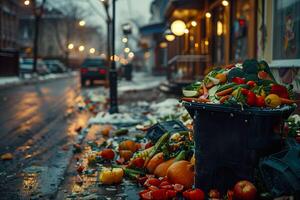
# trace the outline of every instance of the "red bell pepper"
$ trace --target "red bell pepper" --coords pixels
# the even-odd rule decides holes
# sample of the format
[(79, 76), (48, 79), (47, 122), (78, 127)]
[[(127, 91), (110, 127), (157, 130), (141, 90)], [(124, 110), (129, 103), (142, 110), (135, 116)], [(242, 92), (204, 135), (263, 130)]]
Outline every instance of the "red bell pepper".
[(167, 190), (163, 189), (157, 189), (159, 190), (152, 191), (152, 199), (155, 200), (165, 200), (166, 198), (166, 194)]
[(240, 77), (234, 77), (233, 79), (232, 77), (232, 82), (233, 82), (239, 85), (241, 84), (245, 84), (245, 79)]
[(271, 88), (270, 94), (276, 94), (280, 97), (289, 99), (289, 96), (288, 91), (286, 87), (281, 85), (275, 84), (276, 85), (272, 85)]

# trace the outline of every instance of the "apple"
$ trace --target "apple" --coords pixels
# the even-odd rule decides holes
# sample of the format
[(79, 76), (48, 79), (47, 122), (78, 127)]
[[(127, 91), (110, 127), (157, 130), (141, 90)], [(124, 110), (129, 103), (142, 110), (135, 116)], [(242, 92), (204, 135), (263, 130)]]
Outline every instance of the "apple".
[(240, 200), (255, 200), (256, 198), (257, 190), (255, 186), (250, 182), (246, 180), (242, 180), (237, 183), (236, 184), (234, 187), (234, 195), (235, 199)]

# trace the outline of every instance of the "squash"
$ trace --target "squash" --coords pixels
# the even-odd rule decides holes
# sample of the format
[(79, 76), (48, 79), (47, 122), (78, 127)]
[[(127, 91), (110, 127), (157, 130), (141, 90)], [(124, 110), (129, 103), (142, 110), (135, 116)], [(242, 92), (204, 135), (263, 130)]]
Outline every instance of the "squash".
[(158, 177), (165, 177), (167, 173), (168, 168), (174, 163), (175, 159), (176, 158), (172, 158), (172, 159), (166, 161), (160, 164), (155, 168), (154, 175)]
[(194, 169), (194, 165), (189, 162), (189, 161), (182, 160), (174, 163), (168, 168), (167, 175), (168, 180), (173, 184), (180, 184), (184, 186), (186, 190), (192, 187), (194, 183), (194, 178), (195, 174)]
[(163, 162), (164, 162), (164, 157), (162, 152), (158, 153), (151, 158), (153, 159), (150, 159), (149, 163), (148, 161), (147, 167), (146, 167), (149, 173), (153, 173), (156, 167)]

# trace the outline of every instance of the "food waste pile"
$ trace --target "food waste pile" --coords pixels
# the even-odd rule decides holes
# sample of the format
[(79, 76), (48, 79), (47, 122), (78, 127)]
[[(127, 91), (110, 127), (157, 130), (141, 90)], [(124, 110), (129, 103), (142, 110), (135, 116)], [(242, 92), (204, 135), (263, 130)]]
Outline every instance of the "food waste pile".
[[(220, 193), (217, 188), (211, 188), (208, 192), (194, 186), (195, 172), (194, 138), (193, 121), (185, 109), (177, 99), (168, 99), (164, 101), (151, 103), (143, 102), (137, 102), (122, 108), (120, 114), (110, 114), (96, 108), (105, 102), (95, 103), (95, 98), (88, 97), (78, 102), (78, 110), (87, 109), (94, 113), (94, 117), (90, 119), (89, 125), (79, 130), (82, 137), (86, 137), (83, 143), (74, 144), (75, 164), (76, 172), (73, 178), (72, 192), (65, 195), (66, 199), (143, 199), (147, 200), (180, 199), (194, 200), (215, 199), (238, 199), (243, 200), (272, 199), (271, 195), (257, 182), (253, 183), (246, 180), (240, 180), (225, 193)], [(265, 62), (258, 62), (250, 59), (242, 64), (237, 64), (214, 69), (203, 79), (183, 89), (184, 96), (181, 100), (187, 102), (221, 104), (228, 106), (255, 107), (270, 109), (275, 109), (284, 106), (294, 106), (297, 102), (294, 98), (291, 86), (284, 86), (277, 83)], [(147, 131), (158, 122), (164, 122), (174, 120), (183, 125), (186, 129), (176, 132), (166, 132), (154, 137), (147, 135)], [(293, 115), (286, 122), (284, 128), (285, 136), (293, 137), (299, 142), (300, 134), (299, 130), (300, 124), (299, 115)], [(93, 135), (89, 136), (92, 131)]]

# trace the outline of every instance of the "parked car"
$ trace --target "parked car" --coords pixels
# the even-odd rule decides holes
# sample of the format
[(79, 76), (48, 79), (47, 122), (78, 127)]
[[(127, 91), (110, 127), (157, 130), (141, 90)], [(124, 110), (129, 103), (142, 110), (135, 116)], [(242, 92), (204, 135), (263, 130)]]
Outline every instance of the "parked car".
[[(25, 74), (29, 74), (33, 73), (33, 59), (29, 58), (25, 58), (27, 59), (20, 59), (20, 75), (23, 76)], [(40, 75), (45, 75), (50, 73), (50, 72), (45, 64), (42, 59), (38, 59), (37, 62), (37, 73)]]
[(47, 67), (51, 73), (63, 73), (67, 71), (67, 70), (64, 64), (58, 60), (46, 60), (44, 61)]
[(83, 87), (88, 79), (92, 85), (93, 83), (93, 82), (97, 80), (103, 84), (105, 84), (107, 83), (108, 71), (108, 65), (106, 60), (101, 58), (89, 58), (85, 59), (81, 66), (80, 70), (81, 74), (81, 84)]

